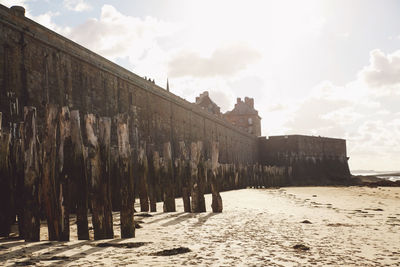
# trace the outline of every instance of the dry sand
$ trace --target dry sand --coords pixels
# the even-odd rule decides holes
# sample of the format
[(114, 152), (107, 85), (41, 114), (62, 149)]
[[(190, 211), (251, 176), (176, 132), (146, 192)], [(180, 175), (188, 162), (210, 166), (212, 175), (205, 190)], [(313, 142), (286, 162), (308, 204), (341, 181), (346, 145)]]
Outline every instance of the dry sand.
[[(400, 188), (336, 187), (293, 187), (277, 189), (246, 189), (221, 193), (225, 210), (220, 214), (207, 213), (195, 214), (183, 213), (182, 201), (177, 199), (177, 212), (171, 213), (154, 212), (152, 217), (135, 216), (143, 228), (136, 230), (136, 238), (119, 240), (119, 214), (114, 213), (116, 238), (112, 240), (90, 241), (77, 241), (75, 225), (72, 230), (71, 242), (47, 242), (27, 243), (18, 240), (6, 239), (0, 240), (0, 266), (35, 264), (39, 266), (50, 265), (84, 266), (117, 265), (146, 266), (178, 266), (182, 265), (219, 266), (388, 266), (400, 266)], [(164, 250), (187, 246), (191, 252), (170, 256), (155, 256), (150, 254)], [(106, 242), (116, 244), (129, 244), (134, 247), (101, 247), (97, 244)], [(207, 209), (211, 209), (211, 196), (206, 196)], [(46, 225), (43, 223), (42, 238), (46, 239)], [(158, 210), (162, 210), (162, 203), (158, 203)], [(296, 249), (295, 245), (303, 245)]]

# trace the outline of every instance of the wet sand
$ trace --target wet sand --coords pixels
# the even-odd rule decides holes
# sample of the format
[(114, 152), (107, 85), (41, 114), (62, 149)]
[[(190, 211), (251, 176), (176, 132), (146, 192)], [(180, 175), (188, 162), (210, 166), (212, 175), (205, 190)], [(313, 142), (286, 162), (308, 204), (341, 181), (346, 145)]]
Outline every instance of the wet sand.
[[(45, 241), (47, 237), (46, 224), (42, 225), (41, 233), (44, 241), (31, 243), (9, 239), (0, 239), (0, 262), (1, 266), (34, 264), (41, 266), (51, 265), (88, 266), (130, 265), (135, 266), (179, 266), (183, 265), (218, 266), (382, 266), (400, 266), (400, 187), (375, 188), (361, 187), (293, 187), (276, 189), (248, 189), (225, 192), (221, 193), (224, 206), (224, 213), (216, 214), (209, 212), (197, 214), (183, 213), (182, 199), (177, 199), (177, 213), (151, 213), (152, 217), (134, 216), (143, 228), (136, 229), (136, 238), (121, 240), (119, 236), (119, 214), (114, 212), (114, 223), (115, 239), (96, 241), (77, 241), (76, 226), (71, 227), (71, 242), (53, 242)], [(161, 256), (156, 253), (179, 247), (185, 253), (169, 256)], [(207, 210), (211, 210), (211, 195), (206, 195)], [(158, 203), (157, 209), (162, 211), (162, 203)], [(181, 248), (189, 248), (188, 253)]]

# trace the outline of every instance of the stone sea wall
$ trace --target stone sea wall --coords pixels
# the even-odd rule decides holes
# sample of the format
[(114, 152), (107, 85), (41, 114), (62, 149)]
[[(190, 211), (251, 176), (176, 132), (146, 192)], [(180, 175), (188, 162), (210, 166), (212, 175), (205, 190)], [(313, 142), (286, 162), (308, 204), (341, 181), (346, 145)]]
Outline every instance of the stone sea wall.
[(312, 136), (293, 135), (286, 136), (272, 136), (268, 138), (260, 138), (260, 145), (259, 152), (260, 164), (269, 164), (292, 169), (288, 183), (292, 185), (311, 185), (344, 184), (348, 183), (351, 176), (348, 164), (348, 158), (346, 152), (346, 140), (340, 139)]

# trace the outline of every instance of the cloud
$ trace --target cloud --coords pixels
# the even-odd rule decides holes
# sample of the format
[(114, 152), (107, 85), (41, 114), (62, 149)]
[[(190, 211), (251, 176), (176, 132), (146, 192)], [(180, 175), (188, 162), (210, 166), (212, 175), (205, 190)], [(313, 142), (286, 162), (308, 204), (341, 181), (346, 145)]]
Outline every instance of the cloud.
[(67, 9), (72, 10), (77, 12), (81, 12), (86, 10), (90, 10), (92, 7), (87, 3), (83, 0), (64, 0), (63, 3), (63, 4)]
[(359, 74), (362, 79), (371, 87), (379, 87), (396, 85), (400, 85), (400, 51), (397, 51), (391, 54), (385, 55), (380, 49), (376, 49), (370, 52), (370, 65), (366, 66)]
[(370, 52), (370, 63), (360, 70), (354, 81), (339, 87), (331, 82), (323, 82), (312, 89), (310, 93), (297, 103), (296, 107), (286, 120), (285, 125), (288, 133), (310, 134), (342, 138), (347, 139), (348, 154), (350, 155), (350, 168), (355, 169), (365, 168), (381, 170), (391, 170), (400, 163), (400, 104), (400, 50), (388, 55), (377, 49)]
[(141, 18), (130, 16), (126, 16), (118, 12), (116, 8), (110, 5), (103, 5), (99, 19), (93, 18), (89, 19), (82, 24), (72, 29), (68, 37), (80, 44), (112, 60), (119, 58), (128, 58), (138, 66), (137, 62), (146, 58), (146, 54), (151, 49), (155, 55), (154, 51), (160, 48), (156, 39), (170, 34), (177, 28), (172, 24), (161, 21), (152, 17)]
[(218, 48), (212, 53), (210, 57), (204, 57), (192, 52), (183, 51), (174, 57), (168, 64), (168, 75), (172, 77), (180, 77), (184, 76), (201, 77), (226, 76), (232, 75), (246, 68), (250, 64), (259, 59), (261, 55), (258, 51), (243, 44), (234, 44), (227, 46)]
[(283, 110), (286, 109), (286, 106), (280, 103), (276, 104), (275, 104), (271, 106), (268, 108), (268, 112), (278, 112)]
[(57, 12), (48, 11), (48, 12), (36, 16), (31, 15), (27, 16), (34, 20), (38, 23), (62, 35), (67, 35), (70, 31), (71, 29), (68, 27), (63, 27), (56, 24), (53, 20), (53, 18), (60, 15), (60, 14), (61, 13)]

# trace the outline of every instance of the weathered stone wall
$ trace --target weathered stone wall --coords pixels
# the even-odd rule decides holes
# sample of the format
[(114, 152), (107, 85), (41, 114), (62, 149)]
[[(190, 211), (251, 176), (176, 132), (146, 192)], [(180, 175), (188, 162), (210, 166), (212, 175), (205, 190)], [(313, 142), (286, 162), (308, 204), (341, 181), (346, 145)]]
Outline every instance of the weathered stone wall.
[[(178, 141), (184, 141), (188, 144), (193, 141), (203, 141), (206, 154), (208, 155), (213, 141), (220, 142), (220, 163), (253, 163), (257, 161), (257, 138), (241, 131), (225, 121), (210, 114), (193, 104), (124, 69), (79, 45), (20, 15), (15, 15), (6, 7), (0, 5), (0, 112), (3, 112), (3, 127), (9, 127), (12, 122), (22, 121), (22, 112), (24, 105), (37, 107), (39, 136), (42, 132), (46, 105), (50, 103), (68, 107), (72, 110), (78, 110), (83, 114), (93, 113), (99, 116), (113, 117), (120, 113), (132, 113), (137, 112), (139, 141), (155, 144), (157, 150), (161, 152), (163, 143), (171, 141), (173, 155), (179, 152)], [(114, 136), (111, 142), (116, 143)]]
[(350, 177), (347, 154), (346, 153), (346, 141), (342, 139), (297, 135), (290, 135), (286, 136), (272, 136), (267, 139), (264, 137), (259, 139), (260, 143), (259, 153), (260, 164), (280, 166), (291, 168), (291, 175), (289, 183), (294, 185), (311, 184), (316, 184), (345, 183)]

